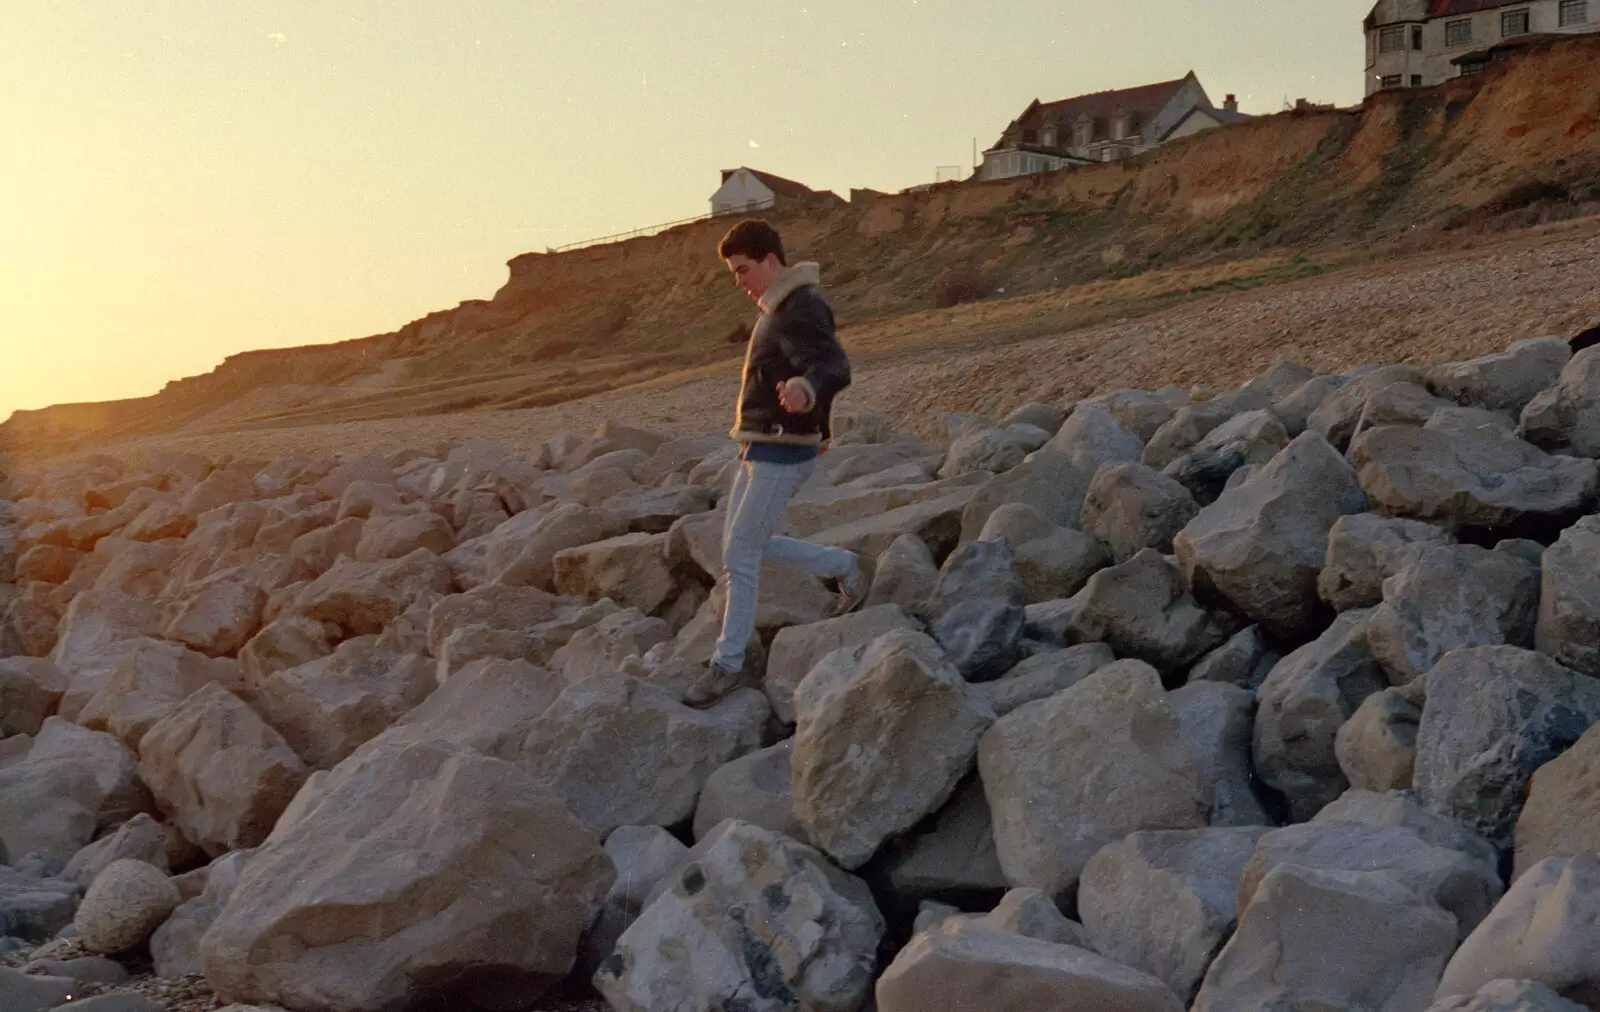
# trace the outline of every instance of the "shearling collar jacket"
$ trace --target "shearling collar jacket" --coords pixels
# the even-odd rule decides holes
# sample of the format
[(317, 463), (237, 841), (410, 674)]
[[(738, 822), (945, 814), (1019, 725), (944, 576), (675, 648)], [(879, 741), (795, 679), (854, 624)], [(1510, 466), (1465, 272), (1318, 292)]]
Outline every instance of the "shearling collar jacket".
[[(830, 417), (833, 399), (852, 382), (848, 360), (837, 339), (833, 314), (819, 287), (820, 269), (816, 263), (804, 262), (785, 269), (757, 302), (762, 312), (749, 340), (735, 424), (731, 434), (739, 442), (819, 445), (831, 437)], [(793, 414), (784, 409), (777, 394), (780, 384), (798, 377), (810, 398), (809, 410)]]

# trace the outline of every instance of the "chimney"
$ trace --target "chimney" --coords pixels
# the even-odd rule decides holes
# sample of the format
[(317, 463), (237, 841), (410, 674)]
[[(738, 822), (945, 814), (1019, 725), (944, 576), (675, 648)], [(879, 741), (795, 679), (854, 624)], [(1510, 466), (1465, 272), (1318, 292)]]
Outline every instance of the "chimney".
[(1238, 110), (1238, 101), (1236, 95), (1232, 94), (1226, 95), (1223, 107), (1225, 111), (1236, 113)]

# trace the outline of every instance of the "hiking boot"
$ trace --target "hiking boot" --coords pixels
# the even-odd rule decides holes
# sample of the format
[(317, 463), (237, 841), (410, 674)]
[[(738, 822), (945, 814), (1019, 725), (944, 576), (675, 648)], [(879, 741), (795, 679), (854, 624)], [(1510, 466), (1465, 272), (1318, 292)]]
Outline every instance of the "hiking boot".
[(729, 671), (713, 663), (707, 663), (703, 672), (683, 693), (683, 702), (692, 708), (703, 709), (712, 706), (744, 685), (746, 680), (743, 671)]
[(835, 617), (850, 613), (864, 600), (870, 589), (870, 584), (858, 562), (848, 572), (837, 580), (836, 600), (833, 611)]

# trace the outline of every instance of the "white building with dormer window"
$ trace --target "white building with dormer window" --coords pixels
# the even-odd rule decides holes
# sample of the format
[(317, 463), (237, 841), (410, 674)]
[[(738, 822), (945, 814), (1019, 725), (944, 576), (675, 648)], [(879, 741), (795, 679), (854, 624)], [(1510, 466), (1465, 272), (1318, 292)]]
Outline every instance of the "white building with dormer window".
[(1365, 94), (1370, 95), (1383, 90), (1437, 85), (1453, 78), (1478, 73), (1491, 61), (1521, 45), (1552, 36), (1600, 31), (1600, 0), (1379, 0), (1365, 21), (1366, 47)]

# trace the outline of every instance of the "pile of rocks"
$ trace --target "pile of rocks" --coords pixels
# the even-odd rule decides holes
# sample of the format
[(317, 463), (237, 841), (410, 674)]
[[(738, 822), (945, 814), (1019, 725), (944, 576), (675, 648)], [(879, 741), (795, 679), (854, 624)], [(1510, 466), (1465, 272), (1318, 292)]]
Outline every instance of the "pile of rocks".
[[(111, 957), (149, 958), (163, 978), (203, 976), (221, 1000), (309, 1012), (540, 1007), (546, 996), (592, 986), (614, 1010), (1233, 1010), (1263, 1008), (1455, 1010), (1600, 1008), (1600, 371), (1600, 356), (1551, 337), (1472, 362), (1319, 374), (1285, 361), (1238, 391), (1120, 390), (1072, 405), (1032, 404), (1001, 420), (952, 415), (941, 445), (889, 432), (879, 415), (850, 416), (786, 518), (788, 533), (859, 552), (873, 579), (860, 610), (837, 618), (823, 583), (785, 570), (767, 571), (743, 686), (708, 707), (683, 703), (719, 631), (721, 502), (739, 462), (728, 439), (608, 426), (519, 454), (484, 441), (340, 459), (89, 458), (6, 481), (0, 512), (0, 949), (32, 954), (0, 975), (0, 1008), (48, 1010), (116, 974)], [(92, 957), (53, 959), (63, 936)]]

